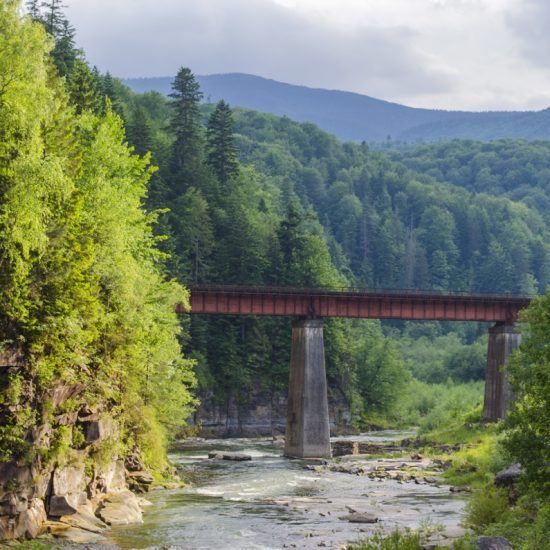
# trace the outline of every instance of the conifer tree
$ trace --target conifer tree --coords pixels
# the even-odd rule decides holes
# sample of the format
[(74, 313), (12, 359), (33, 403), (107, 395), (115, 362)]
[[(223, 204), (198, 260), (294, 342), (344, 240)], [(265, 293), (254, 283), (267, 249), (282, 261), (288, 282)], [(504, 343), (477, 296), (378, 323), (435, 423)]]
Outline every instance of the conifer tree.
[(207, 160), (209, 165), (216, 175), (221, 184), (225, 185), (229, 179), (237, 174), (238, 170), (237, 150), (234, 142), (233, 131), (233, 121), (232, 112), (228, 104), (221, 100), (217, 105), (209, 118), (207, 128), (207, 143), (208, 155)]
[[(149, 117), (146, 110), (142, 107), (138, 105), (134, 110), (131, 118), (127, 126), (128, 139), (130, 144), (134, 146), (136, 153), (143, 155), (153, 150), (153, 136)], [(104, 86), (104, 92), (107, 92), (107, 88)], [(105, 94), (110, 97), (108, 93)]]
[(201, 178), (203, 159), (203, 133), (201, 124), (200, 103), (202, 96), (199, 85), (189, 68), (181, 68), (178, 72), (172, 85), (173, 92), (169, 95), (172, 101), (173, 114), (170, 127), (175, 136), (172, 154), (171, 170), (173, 181), (173, 189), (178, 197), (185, 189), (194, 184), (199, 187), (197, 180)]
[(61, 76), (69, 75), (72, 71), (75, 63), (78, 58), (82, 59), (83, 55), (81, 51), (76, 48), (74, 40), (75, 29), (65, 18), (62, 22), (62, 28), (57, 37), (55, 45), (52, 54), (53, 59), (58, 71)]
[(69, 77), (68, 84), (68, 88), (72, 101), (76, 108), (77, 113), (81, 113), (87, 109), (95, 113), (102, 113), (103, 102), (97, 77), (89, 68), (86, 62), (81, 59), (77, 59), (74, 64), (73, 70)]

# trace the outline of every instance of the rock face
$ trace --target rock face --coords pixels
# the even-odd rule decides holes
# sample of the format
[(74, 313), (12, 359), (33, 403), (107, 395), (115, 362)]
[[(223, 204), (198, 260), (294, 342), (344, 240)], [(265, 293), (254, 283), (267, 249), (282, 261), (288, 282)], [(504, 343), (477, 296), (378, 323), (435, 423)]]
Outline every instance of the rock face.
[[(250, 437), (273, 436), (284, 434), (286, 429), (287, 395), (270, 395), (262, 392), (258, 389), (254, 392), (249, 404), (241, 407), (234, 399), (230, 399), (228, 403), (223, 405), (215, 404), (209, 395), (200, 395), (201, 404), (192, 421), (200, 428), (200, 436), (205, 437)], [(345, 398), (338, 390), (333, 390), (329, 396), (329, 413), (331, 434), (337, 433), (341, 434), (352, 433), (350, 405)]]
[[(92, 410), (82, 402), (83, 386), (75, 385), (60, 384), (40, 397), (48, 400), (53, 411), (42, 424), (30, 428), (25, 440), (35, 449), (52, 449), (60, 433), (70, 441), (77, 441), (64, 455), (51, 459), (38, 452), (33, 455), (28, 463), (15, 459), (0, 463), (0, 540), (27, 539), (34, 538), (46, 530), (57, 536), (85, 542), (96, 542), (108, 524), (125, 524), (143, 521), (136, 495), (127, 490), (128, 486), (139, 492), (147, 491), (153, 480), (140, 459), (138, 449), (134, 449), (127, 461), (128, 470), (123, 460), (119, 460), (113, 451), (109, 460), (108, 452), (98, 453), (98, 449), (109, 449), (111, 443), (119, 437), (117, 425), (104, 410)], [(19, 354), (10, 352), (0, 356), (0, 363), (11, 365), (19, 361)], [(24, 388), (26, 404), (40, 410), (36, 395)], [(6, 406), (0, 403), (0, 424), (6, 414)], [(95, 516), (100, 508), (103, 520)]]

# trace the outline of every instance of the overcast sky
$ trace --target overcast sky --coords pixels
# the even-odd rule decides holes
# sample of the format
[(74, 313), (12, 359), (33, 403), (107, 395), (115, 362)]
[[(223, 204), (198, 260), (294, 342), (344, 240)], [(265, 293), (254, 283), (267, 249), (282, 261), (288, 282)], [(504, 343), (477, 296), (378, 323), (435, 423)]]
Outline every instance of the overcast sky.
[(197, 74), (240, 72), (254, 74), (294, 84), (353, 91), (413, 106), (474, 110), (499, 109), (542, 109), (550, 106), (550, 0), (66, 0), (68, 17), (77, 29), (77, 44), (84, 48), (91, 63), (119, 77), (154, 76), (172, 76), (182, 66), (188, 66)]

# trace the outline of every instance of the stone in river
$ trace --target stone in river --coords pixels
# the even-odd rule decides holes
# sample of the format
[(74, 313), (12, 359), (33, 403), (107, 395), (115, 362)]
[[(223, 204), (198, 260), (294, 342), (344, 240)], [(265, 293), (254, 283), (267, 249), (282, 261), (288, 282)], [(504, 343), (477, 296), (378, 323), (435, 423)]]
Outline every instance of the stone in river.
[(347, 515), (340, 518), (340, 519), (349, 521), (351, 523), (374, 523), (378, 522), (378, 517), (372, 514), (368, 513), (356, 512)]
[(238, 461), (248, 461), (252, 459), (251, 456), (243, 453), (225, 452), (219, 452), (215, 451), (208, 454), (208, 458), (213, 459), (223, 460)]

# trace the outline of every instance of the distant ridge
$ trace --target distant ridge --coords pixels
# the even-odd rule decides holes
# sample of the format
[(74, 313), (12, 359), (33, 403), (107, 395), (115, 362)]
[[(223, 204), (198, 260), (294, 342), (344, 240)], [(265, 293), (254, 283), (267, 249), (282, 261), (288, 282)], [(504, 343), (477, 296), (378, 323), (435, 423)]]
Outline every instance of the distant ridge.
[[(230, 73), (196, 77), (207, 101), (214, 102), (224, 99), (233, 107), (240, 106), (289, 118), (302, 122), (309, 121), (343, 140), (363, 141), (380, 141), (389, 138), (407, 141), (433, 141), (457, 138), (466, 139), (490, 140), (504, 138), (550, 139), (550, 110), (517, 112), (509, 111), (479, 112), (434, 110), (409, 107), (351, 92), (310, 88), (288, 84), (248, 74)], [(136, 92), (155, 91), (165, 95), (169, 93), (173, 77), (123, 79), (123, 82)]]

